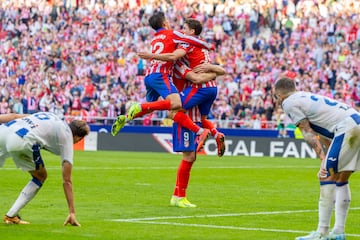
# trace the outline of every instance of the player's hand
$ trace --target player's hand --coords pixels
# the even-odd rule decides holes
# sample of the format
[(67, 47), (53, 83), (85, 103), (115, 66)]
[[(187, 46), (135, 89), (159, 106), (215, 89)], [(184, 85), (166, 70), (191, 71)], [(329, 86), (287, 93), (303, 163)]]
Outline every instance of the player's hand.
[(319, 170), (317, 175), (320, 180), (323, 179), (327, 178), (328, 176), (327, 177), (328, 172), (325, 168), (321, 167), (320, 170)]
[(140, 58), (145, 59), (151, 59), (152, 57), (151, 53), (145, 52), (138, 52), (137, 54)]
[(68, 225), (66, 224), (71, 224), (73, 226), (79, 226), (79, 227), (81, 226), (79, 222), (77, 221), (74, 213), (70, 213), (67, 217), (64, 223), (64, 226)]
[(202, 63), (204, 64), (201, 64), (192, 69), (192, 71), (194, 71), (196, 73), (204, 73), (209, 72), (209, 71), (211, 64), (207, 63)]

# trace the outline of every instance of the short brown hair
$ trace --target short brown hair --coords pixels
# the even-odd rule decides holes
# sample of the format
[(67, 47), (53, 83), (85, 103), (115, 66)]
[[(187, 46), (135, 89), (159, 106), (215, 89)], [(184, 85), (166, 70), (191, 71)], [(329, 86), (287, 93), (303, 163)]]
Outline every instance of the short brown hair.
[(88, 125), (85, 121), (81, 120), (74, 120), (68, 124), (72, 132), (73, 136), (77, 136), (82, 138), (89, 134), (90, 130), (89, 126)]
[(202, 25), (199, 20), (193, 19), (186, 19), (185, 24), (187, 24), (189, 28), (189, 29), (193, 29), (196, 36), (200, 35), (202, 31)]
[(280, 77), (275, 83), (275, 91), (278, 91), (284, 93), (292, 92), (296, 90), (296, 88), (294, 80), (287, 77)]

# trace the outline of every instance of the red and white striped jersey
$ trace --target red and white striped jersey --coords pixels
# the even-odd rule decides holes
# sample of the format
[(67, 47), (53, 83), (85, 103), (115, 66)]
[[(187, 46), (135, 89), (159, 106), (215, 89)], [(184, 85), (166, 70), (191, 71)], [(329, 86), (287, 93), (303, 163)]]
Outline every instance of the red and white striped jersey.
[(204, 63), (209, 63), (210, 59), (209, 50), (205, 48), (200, 48), (196, 46), (192, 46), (188, 44), (181, 44), (177, 47), (184, 50), (186, 54), (184, 57), (178, 60), (175, 64), (173, 75), (173, 81), (175, 85), (179, 91), (183, 90), (185, 87), (190, 86), (197, 88), (217, 87), (215, 79), (202, 84), (195, 84), (188, 81), (184, 79), (187, 73), (197, 66)]
[[(196, 46), (200, 48), (210, 49), (212, 47), (208, 43), (195, 37), (187, 36), (182, 33), (177, 31), (164, 29), (161, 29), (156, 32), (154, 37), (151, 42), (151, 52), (154, 54), (171, 53), (176, 50), (178, 44), (183, 43), (187, 43), (191, 45)], [(147, 70), (147, 75), (153, 73), (157, 73), (172, 74), (173, 66), (173, 62), (167, 62), (156, 60), (151, 60), (150, 66)]]

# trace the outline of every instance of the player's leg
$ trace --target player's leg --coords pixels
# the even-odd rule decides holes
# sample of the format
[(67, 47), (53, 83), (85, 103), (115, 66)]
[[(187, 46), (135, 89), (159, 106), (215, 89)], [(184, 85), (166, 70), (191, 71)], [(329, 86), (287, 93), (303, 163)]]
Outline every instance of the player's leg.
[[(169, 95), (178, 94), (178, 92), (176, 88), (172, 82), (170, 76), (166, 74), (156, 73), (145, 77), (144, 81), (146, 86), (147, 92), (147, 102), (143, 103), (136, 103), (131, 106), (128, 111), (127, 116), (128, 121), (133, 119), (144, 115), (152, 111), (157, 110), (163, 110), (180, 109), (181, 105), (180, 97), (168, 97)], [(162, 100), (158, 100), (158, 96), (162, 96)]]
[(334, 226), (332, 230), (328, 235), (328, 239), (336, 239), (340, 240), (345, 239), (345, 227), (347, 216), (349, 210), (351, 198), (351, 194), (349, 185), (348, 180), (352, 172), (348, 171), (343, 172), (339, 173), (339, 177), (338, 177), (336, 182), (336, 186), (335, 211), (335, 221)]
[(188, 185), (189, 182), (191, 169), (196, 159), (196, 155), (195, 152), (183, 152), (183, 158), (178, 167), (176, 183), (173, 195), (170, 201), (170, 205), (183, 208), (196, 207), (196, 205), (189, 202), (187, 198), (186, 197), (186, 192)]
[[(210, 131), (201, 127), (200, 127), (192, 121), (190, 117), (185, 113), (185, 111), (178, 109), (174, 110), (170, 112), (168, 116), (176, 122), (181, 126), (195, 133), (196, 133), (197, 137), (196, 139), (197, 143), (197, 151), (199, 151), (202, 147), (208, 137), (210, 133)], [(171, 99), (172, 102), (180, 103), (180, 107), (182, 101), (179, 94), (170, 94), (167, 98)]]
[[(329, 236), (334, 237), (337, 239), (345, 239), (345, 225), (350, 205), (351, 198), (351, 194), (349, 184), (349, 179), (353, 171), (357, 171), (360, 167), (358, 161), (360, 152), (359, 147), (360, 141), (356, 139), (360, 138), (359, 137), (357, 132), (350, 131), (342, 135), (335, 137), (332, 143), (329, 148), (327, 159), (336, 160), (334, 161), (326, 160), (326, 168), (331, 174), (335, 176), (336, 183), (335, 194), (335, 223), (333, 228)], [(346, 140), (354, 137), (353, 140), (354, 141)]]
[[(127, 114), (118, 116), (116, 120), (112, 126), (111, 130), (112, 136), (116, 136), (125, 125), (128, 122), (132, 120), (143, 116), (153, 111), (155, 109), (160, 109), (165, 107), (165, 111), (170, 108), (170, 102), (165, 103), (161, 100), (159, 100), (160, 96), (158, 92), (153, 88), (160, 84), (155, 83), (163, 76), (159, 74), (152, 74), (145, 77), (146, 93), (146, 98), (147, 102), (142, 104), (137, 103), (133, 103), (128, 110)], [(147, 106), (151, 104), (152, 107)], [(154, 108), (153, 110), (149, 108)]]
[(24, 170), (26, 170), (32, 175), (32, 179), (28, 183), (22, 190), (18, 197), (12, 206), (4, 217), (4, 222), (8, 224), (29, 224), (29, 222), (21, 220), (18, 214), (21, 209), (26, 206), (26, 204), (32, 200), (42, 186), (45, 181), (47, 177), (47, 172), (40, 154), (40, 147), (37, 145), (33, 145), (32, 150), (32, 158), (31, 156), (32, 161), (28, 161), (20, 158), (20, 157), (24, 158), (25, 155), (24, 152), (18, 153), (20, 152), (15, 152), (12, 155), (16, 165)]
[(201, 126), (204, 128), (209, 129), (212, 136), (216, 139), (218, 152), (218, 156), (221, 157), (225, 152), (225, 135), (217, 130), (215, 126), (211, 121), (207, 120), (207, 116), (209, 113), (212, 105), (217, 95), (217, 87), (203, 88), (195, 88), (189, 87), (184, 90), (182, 96), (183, 108), (187, 110), (198, 106), (201, 116)]
[[(340, 137), (338, 136), (334, 138), (329, 148), (325, 159), (332, 159), (326, 161), (326, 168), (328, 172), (328, 176), (320, 179), (320, 195), (318, 207), (318, 211), (319, 217), (317, 230), (313, 232), (306, 236), (296, 238), (297, 240), (324, 239), (329, 235), (330, 224), (332, 211), (335, 205), (336, 195), (336, 180), (338, 176), (337, 172), (338, 158), (343, 140), (343, 135)], [(319, 236), (322, 238), (315, 238)], [(333, 159), (337, 159), (337, 160), (333, 161)]]
[[(337, 161), (327, 161), (326, 169), (335, 169), (334, 171), (336, 178), (336, 185), (335, 216), (335, 221), (334, 226), (329, 235), (329, 239), (345, 239), (345, 226), (348, 213), (350, 205), (351, 197), (351, 193), (349, 183), (349, 179), (353, 171), (359, 170), (360, 164), (358, 162), (359, 154), (359, 147), (358, 145), (360, 142), (356, 140), (352, 142), (352, 146), (349, 145), (350, 141), (342, 141), (341, 147), (341, 151)], [(350, 139), (350, 138), (347, 132), (343, 139)], [(333, 150), (335, 144), (333, 144), (330, 149)], [(355, 138), (358, 138), (357, 133)]]
[(316, 240), (327, 239), (326, 236), (328, 236), (329, 232), (330, 223), (332, 210), (333, 210), (335, 199), (335, 188), (336, 186), (335, 181), (329, 179), (325, 179), (320, 182), (320, 195), (318, 207), (318, 215), (319, 217), (318, 222), (318, 226), (317, 230), (312, 232), (308, 235), (295, 238), (297, 240)]
[(217, 129), (213, 123), (207, 119), (207, 117), (210, 113), (211, 107), (216, 98), (217, 94), (217, 88), (213, 87), (215, 88), (208, 88), (202, 90), (205, 92), (201, 94), (205, 97), (203, 98), (207, 97), (198, 107), (202, 117), (201, 118), (201, 123), (203, 127), (209, 129), (211, 134), (215, 139), (217, 144), (218, 156), (221, 157), (224, 155), (226, 149), (225, 140), (225, 135), (217, 130)]
[(202, 118), (201, 123), (203, 127), (209, 129), (211, 134), (215, 139), (217, 144), (218, 156), (221, 157), (223, 156), (226, 150), (225, 137), (225, 135), (221, 132), (219, 132), (215, 126), (211, 121), (207, 119), (207, 115), (202, 115), (201, 118)]
[(195, 141), (197, 145), (197, 150), (196, 148), (197, 153), (200, 150), (210, 134), (210, 130), (200, 127), (192, 121), (190, 117), (186, 114), (184, 110), (181, 110), (177, 111), (173, 110), (168, 113), (168, 117), (174, 120), (174, 122), (187, 129), (188, 129), (196, 134), (196, 139)]

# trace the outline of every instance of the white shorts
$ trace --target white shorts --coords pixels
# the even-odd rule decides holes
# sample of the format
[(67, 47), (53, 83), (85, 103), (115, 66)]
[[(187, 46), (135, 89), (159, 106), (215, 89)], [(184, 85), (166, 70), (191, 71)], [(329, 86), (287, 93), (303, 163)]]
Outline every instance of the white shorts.
[(360, 122), (360, 118), (353, 118), (349, 117), (337, 125), (334, 138), (330, 146), (326, 157), (327, 161), (326, 163), (326, 167), (330, 174), (345, 171), (356, 171), (360, 170)]
[[(34, 144), (30, 142), (23, 139), (16, 134), (9, 131), (7, 134), (3, 134), (5, 129), (2, 129), (0, 139), (0, 167), (2, 167), (5, 161), (8, 157), (12, 157), (17, 167), (25, 171), (31, 171), (36, 169), (35, 163), (33, 159), (33, 152), (32, 148)], [(5, 126), (0, 126), (2, 128)]]

